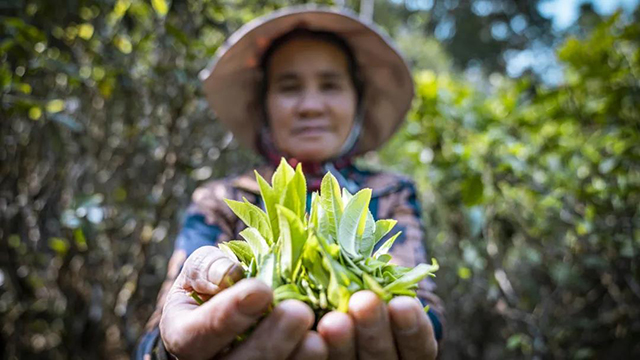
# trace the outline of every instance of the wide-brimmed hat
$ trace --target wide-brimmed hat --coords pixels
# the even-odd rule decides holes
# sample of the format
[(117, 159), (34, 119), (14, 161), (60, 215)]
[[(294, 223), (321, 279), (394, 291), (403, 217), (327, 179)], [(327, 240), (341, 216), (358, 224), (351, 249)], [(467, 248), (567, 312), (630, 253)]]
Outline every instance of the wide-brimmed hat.
[(363, 104), (362, 132), (358, 141), (357, 153), (361, 154), (377, 148), (387, 141), (402, 123), (410, 107), (415, 91), (409, 67), (391, 41), (374, 24), (362, 22), (352, 11), (311, 5), (305, 5), (280, 9), (246, 24), (228, 38), (225, 44), (219, 48), (212, 63), (200, 73), (205, 95), (217, 117), (232, 131), (241, 144), (256, 150), (256, 138), (262, 126), (263, 111), (260, 107), (258, 90), (263, 76), (260, 66), (263, 54), (269, 47), (273, 40), (295, 29), (301, 28), (316, 31), (332, 32), (342, 37), (352, 49), (357, 62), (364, 89)]

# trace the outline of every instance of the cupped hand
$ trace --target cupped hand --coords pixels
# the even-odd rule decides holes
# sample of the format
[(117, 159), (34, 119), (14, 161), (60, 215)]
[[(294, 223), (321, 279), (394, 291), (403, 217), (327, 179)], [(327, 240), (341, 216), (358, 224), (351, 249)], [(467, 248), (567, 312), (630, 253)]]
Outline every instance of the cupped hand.
[(404, 360), (413, 359), (423, 359), (430, 360), (436, 358), (438, 349), (431, 322), (417, 299), (406, 297), (396, 297), (386, 304), (374, 293), (370, 291), (361, 291), (353, 294), (349, 302), (349, 310), (348, 314), (335, 311), (327, 314), (321, 319), (318, 325), (318, 331), (328, 345), (329, 359), (400, 359)]
[[(263, 318), (273, 300), (272, 291), (267, 285), (256, 279), (240, 280), (243, 274), (240, 265), (227, 257), (218, 248), (207, 246), (198, 249), (188, 258), (168, 294), (160, 322), (161, 337), (167, 351), (181, 359), (209, 359), (213, 358), (236, 359), (323, 359), (327, 357), (327, 350), (324, 340), (316, 333), (309, 330), (314, 322), (314, 314), (308, 306), (300, 301), (292, 300), (282, 302)], [(238, 336), (243, 334), (255, 324), (257, 325), (246, 339), (228, 351), (228, 348)], [(208, 301), (199, 306), (191, 296), (193, 290)]]

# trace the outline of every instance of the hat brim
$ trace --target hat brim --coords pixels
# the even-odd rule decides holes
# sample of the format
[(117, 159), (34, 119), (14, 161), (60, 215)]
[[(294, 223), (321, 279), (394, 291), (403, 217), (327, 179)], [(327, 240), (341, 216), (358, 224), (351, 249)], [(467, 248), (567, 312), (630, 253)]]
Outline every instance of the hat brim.
[(345, 39), (353, 50), (364, 85), (363, 104), (363, 130), (358, 143), (357, 153), (361, 154), (377, 148), (386, 142), (402, 123), (410, 107), (414, 94), (414, 86), (409, 67), (390, 40), (372, 24), (366, 24), (349, 11), (309, 5), (281, 9), (247, 23), (230, 37), (218, 51), (212, 62), (200, 75), (205, 95), (218, 119), (228, 127), (241, 144), (255, 150), (256, 138), (261, 126), (262, 118), (257, 89), (261, 80), (260, 59), (274, 39), (297, 28), (333, 32)]

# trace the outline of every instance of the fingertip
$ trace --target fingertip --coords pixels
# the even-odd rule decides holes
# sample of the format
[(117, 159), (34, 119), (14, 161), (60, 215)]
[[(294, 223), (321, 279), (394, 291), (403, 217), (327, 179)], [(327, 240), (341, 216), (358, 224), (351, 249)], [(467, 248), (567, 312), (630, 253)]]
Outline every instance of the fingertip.
[(254, 317), (265, 313), (268, 309), (273, 299), (273, 294), (271, 289), (264, 283), (256, 279), (245, 279), (235, 285), (239, 291), (238, 301), (237, 305), (239, 311), (246, 315)]
[(350, 297), (349, 304), (350, 308), (353, 305), (358, 306), (362, 306), (362, 305), (371, 303), (374, 304), (381, 302), (380, 298), (373, 292), (369, 290), (363, 290), (355, 293)]
[(317, 332), (313, 331), (309, 331), (305, 336), (302, 343), (302, 347), (305, 355), (301, 358), (308, 359), (328, 359), (328, 349), (327, 345), (322, 337)]
[(435, 359), (438, 351), (438, 346), (430, 320), (417, 299), (409, 297), (398, 297), (391, 300), (388, 305), (389, 315), (396, 342), (402, 358), (410, 358)]
[[(257, 291), (268, 293), (271, 295), (274, 294), (272, 290), (267, 284), (260, 280), (256, 278), (247, 278), (241, 280), (235, 285), (233, 286), (242, 286), (254, 288)], [(244, 284), (242, 285), (239, 284)]]
[(376, 294), (368, 290), (364, 290), (354, 293), (349, 300), (349, 313), (357, 317), (375, 312), (383, 305), (382, 301)]
[(336, 311), (333, 311), (323, 316), (318, 325), (318, 331), (331, 346), (341, 348), (347, 346), (353, 340), (355, 333), (353, 321), (350, 316), (344, 313)]
[(398, 297), (390, 301), (388, 306), (390, 319), (395, 332), (402, 334), (407, 334), (415, 332), (423, 321), (425, 320), (420, 318), (425, 316), (419, 305), (412, 299), (407, 297)]
[(419, 302), (416, 298), (412, 298), (407, 296), (400, 296), (394, 298), (389, 301), (388, 306), (390, 312), (405, 311), (416, 311), (422, 309)]
[(305, 329), (309, 329), (314, 323), (315, 319), (315, 315), (312, 309), (306, 304), (298, 300), (286, 300), (280, 303), (278, 306), (281, 310), (287, 313), (287, 315), (293, 318), (300, 323), (305, 325)]
[(335, 327), (348, 326), (352, 323), (351, 319), (349, 315), (339, 311), (334, 310), (326, 314), (320, 319), (319, 323), (319, 327)]

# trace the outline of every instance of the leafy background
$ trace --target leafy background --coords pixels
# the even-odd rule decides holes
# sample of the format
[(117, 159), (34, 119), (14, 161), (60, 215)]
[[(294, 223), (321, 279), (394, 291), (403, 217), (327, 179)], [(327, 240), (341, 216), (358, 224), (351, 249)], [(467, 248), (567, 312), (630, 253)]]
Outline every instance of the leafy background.
[[(405, 127), (383, 151), (367, 155), (363, 161), (371, 167), (389, 166), (413, 176), (421, 189), (428, 248), (442, 265), (436, 281), (446, 304), (448, 324), (443, 359), (495, 358), (632, 358), (640, 355), (640, 146), (640, 11), (603, 18), (588, 4), (582, 6), (580, 19), (571, 27), (560, 32), (539, 12), (538, 1), (380, 1), (375, 2), (375, 20), (396, 39), (414, 65), (418, 96)], [(154, 305), (184, 208), (198, 183), (254, 167), (259, 159), (238, 147), (232, 136), (215, 121), (202, 97), (197, 75), (227, 35), (247, 21), (291, 2), (276, 0), (59, 0), (1, 0), (0, 5), (0, 258), (0, 354), (6, 359), (128, 358)], [(554, 68), (528, 69), (515, 78), (507, 75), (510, 57), (516, 52), (543, 45), (557, 58)], [(553, 71), (562, 74), (554, 84), (545, 77)], [(359, 2), (347, 1), (346, 6), (358, 10)]]

